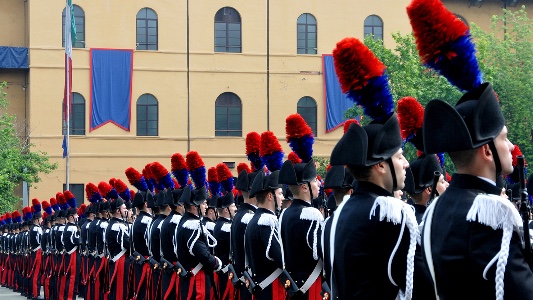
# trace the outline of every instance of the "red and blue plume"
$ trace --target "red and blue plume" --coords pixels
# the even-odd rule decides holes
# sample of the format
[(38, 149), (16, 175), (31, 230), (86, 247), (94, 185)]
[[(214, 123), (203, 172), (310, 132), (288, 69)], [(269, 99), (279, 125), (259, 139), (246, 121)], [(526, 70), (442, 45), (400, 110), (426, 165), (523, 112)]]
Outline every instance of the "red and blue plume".
[(130, 195), (130, 199), (134, 199), (134, 197), (136, 193), (134, 190), (129, 190)]
[(50, 215), (54, 214), (53, 213), (50, 203), (48, 201), (44, 200), (42, 203), (42, 207), (45, 212)]
[(256, 132), (249, 132), (246, 137), (246, 154), (248, 159), (251, 163), (253, 167), (254, 171), (262, 169), (264, 165), (264, 163), (261, 158), (260, 154), (261, 144), (261, 136)]
[(288, 160), (289, 160), (294, 164), (301, 163), (303, 162), (301, 158), (294, 152), (290, 152), (288, 156)]
[(180, 186), (184, 187), (186, 186), (188, 181), (189, 173), (187, 169), (187, 164), (183, 156), (179, 153), (176, 153), (172, 155), (171, 160), (171, 171), (174, 176), (178, 182)]
[(93, 183), (89, 182), (86, 186), (85, 188), (86, 196), (89, 202), (92, 203), (96, 203), (102, 200), (102, 197), (97, 186)]
[[(151, 166), (151, 163), (147, 163), (149, 164), (146, 164), (142, 171), (142, 174), (146, 180), (148, 188), (150, 191), (154, 192), (154, 188), (157, 188), (156, 183), (156, 181), (152, 174), (150, 164)], [(158, 190), (162, 190), (164, 188), (159, 189), (158, 187)]]
[(247, 163), (239, 163), (237, 166), (237, 173), (240, 174), (244, 169), (247, 173), (251, 173), (251, 170)]
[(58, 204), (57, 199), (52, 197), (51, 199), (50, 197), (50, 204), (53, 210), (55, 211), (59, 211), (60, 209), (59, 205)]
[(314, 138), (312, 129), (306, 122), (299, 113), (289, 115), (286, 119), (286, 140), (293, 151), (301, 158), (303, 162), (307, 163), (312, 159)]
[(6, 224), (11, 224), (12, 222), (12, 216), (10, 212), (6, 212), (4, 220)]
[(32, 207), (35, 213), (41, 212), (42, 208), (41, 203), (37, 198), (33, 198), (35, 199), (32, 199)]
[(144, 176), (142, 174), (132, 167), (130, 167), (125, 170), (125, 174), (130, 184), (137, 188), (139, 190), (145, 192), (148, 190), (148, 186)]
[[(520, 182), (520, 178), (518, 168), (518, 161), (517, 157), (523, 155), (522, 151), (521, 150), (518, 145), (514, 145), (514, 148), (512, 152), (511, 151), (512, 157), (512, 164), (514, 168), (513, 172), (510, 174), (506, 176), (506, 180), (511, 184), (519, 183)], [(525, 159), (524, 160), (524, 179), (528, 179), (527, 172), (527, 163)]]
[(13, 223), (21, 223), (22, 221), (22, 219), (20, 214), (17, 210), (12, 213), (12, 217)]
[(110, 178), (109, 180), (109, 184), (113, 187), (115, 187), (116, 178)]
[(64, 195), (62, 192), (57, 192), (56, 195), (57, 202), (61, 210), (64, 210), (68, 209), (68, 205)]
[(343, 133), (347, 133), (346, 132), (349, 128), (352, 123), (354, 123), (358, 125), (360, 125), (359, 121), (356, 119), (348, 119), (350, 120), (346, 120), (344, 124), (344, 129)]
[(221, 183), (222, 187), (226, 193), (231, 192), (233, 191), (234, 183), (234, 179), (233, 175), (228, 167), (225, 163), (218, 163), (216, 166), (218, 181), (219, 182)]
[(194, 151), (189, 151), (186, 155), (187, 168), (190, 174), (196, 188), (202, 187), (206, 182), (206, 172), (205, 165), (203, 161), (198, 152)]
[(27, 220), (25, 221), (32, 219), (33, 215), (31, 211), (31, 208), (27, 206), (28, 207), (24, 207), (22, 210), (24, 220)]
[(72, 192), (68, 190), (67, 189), (64, 193), (65, 198), (67, 203), (70, 208), (76, 208), (77, 206), (76, 199)]
[(423, 151), (422, 127), (424, 116), (424, 107), (420, 104), (416, 98), (408, 96), (398, 100), (397, 112), (400, 129), (400, 133), (403, 140), (402, 147), (403, 149), (407, 142), (411, 142), (419, 151)]
[(407, 12), (412, 27), (420, 58), (425, 65), (437, 71), (443, 76), (453, 85), (464, 91), (469, 91), (479, 86), (483, 82), (482, 77), (475, 54), (476, 50), (470, 34), (468, 26), (459, 19), (453, 13), (448, 10), (440, 0), (413, 0), (407, 8)]
[[(118, 193), (114, 187), (113, 183), (114, 184), (116, 179), (114, 178), (113, 178), (108, 181), (110, 182), (109, 185), (111, 186), (111, 190), (106, 194), (106, 198), (110, 199), (114, 199), (113, 200), (118, 198)], [(110, 183), (112, 182), (113, 184)]]
[(211, 197), (218, 196), (219, 196), (221, 186), (219, 181), (218, 180), (217, 168), (215, 167), (210, 167), (207, 172), (208, 175), (207, 180), (209, 187), (209, 192), (211, 193)]
[(116, 179), (115, 182), (115, 188), (121, 198), (126, 201), (129, 201), (131, 196), (130, 191), (126, 184), (120, 179)]
[(77, 213), (80, 218), (85, 218), (86, 216), (85, 217), (85, 212), (87, 207), (86, 204), (81, 204), (79, 209)]
[(109, 195), (110, 195), (113, 188), (108, 182), (102, 181), (98, 184), (98, 188), (101, 195), (106, 198), (109, 198), (108, 194)]
[(384, 121), (390, 117), (393, 113), (394, 105), (388, 82), (388, 77), (385, 71), (386, 69), (382, 62), (359, 40), (352, 37), (344, 39), (337, 43), (336, 47), (333, 51), (335, 69), (343, 92), (358, 105), (362, 106), (365, 114), (374, 120), (380, 121)]
[[(152, 173), (158, 184), (162, 184), (164, 188), (169, 189), (173, 189), (174, 187), (174, 183), (172, 180), (171, 174), (170, 173), (161, 163), (157, 162), (153, 162), (151, 165), (151, 169)], [(162, 189), (157, 188), (161, 191)]]
[(260, 155), (261, 159), (270, 172), (280, 170), (283, 162), (284, 153), (282, 148), (277, 138), (272, 131), (266, 131), (261, 134), (261, 142)]

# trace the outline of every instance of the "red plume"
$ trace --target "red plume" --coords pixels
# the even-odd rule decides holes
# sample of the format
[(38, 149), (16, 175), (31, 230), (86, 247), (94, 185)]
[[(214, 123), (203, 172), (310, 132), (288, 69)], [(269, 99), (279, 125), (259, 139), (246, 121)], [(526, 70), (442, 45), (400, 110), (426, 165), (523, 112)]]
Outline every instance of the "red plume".
[(225, 163), (219, 163), (216, 165), (216, 169), (218, 178), (218, 182), (222, 182), (231, 178), (233, 178), (231, 171)]
[(134, 190), (129, 190), (130, 194), (130, 199), (134, 199), (134, 197), (136, 193)]
[(132, 167), (130, 167), (125, 170), (125, 173), (127, 177), (130, 184), (133, 185), (141, 181), (142, 175), (142, 174)]
[(172, 180), (174, 184), (174, 189), (178, 189), (180, 188), (180, 184), (179, 183), (176, 179), (177, 178), (172, 178)]
[(109, 184), (113, 187), (115, 187), (116, 178), (110, 178), (109, 180)]
[(266, 131), (261, 134), (261, 147), (260, 156), (262, 157), (266, 155), (269, 155), (277, 151), (283, 151), (283, 150), (277, 138), (272, 131)]
[(288, 160), (289, 160), (294, 164), (301, 163), (302, 161), (297, 154), (293, 151), (294, 152), (290, 152), (288, 156)]
[(32, 206), (40, 205), (41, 203), (37, 198), (33, 198), (32, 201)]
[(243, 163), (239, 163), (237, 167), (237, 171), (239, 175), (243, 170), (246, 170), (247, 173), (251, 173), (251, 170), (249, 166), (247, 165), (249, 164)]
[(126, 184), (120, 179), (116, 179), (115, 181), (115, 185), (114, 186), (116, 190), (118, 193), (122, 193), (126, 191), (128, 188)]
[(147, 163), (142, 171), (142, 173), (146, 180), (151, 179), (149, 178), (154, 178), (154, 177), (151, 170), (151, 163)]
[(422, 128), (424, 115), (424, 107), (413, 97), (404, 97), (398, 101), (397, 110), (398, 119), (401, 131), (401, 136), (404, 140)]
[(67, 190), (63, 193), (64, 195), (66, 200), (69, 200), (75, 198), (75, 197), (71, 191)]
[(363, 88), (371, 78), (382, 76), (386, 67), (383, 64), (362, 42), (355, 38), (346, 38), (337, 43), (336, 47), (333, 52), (333, 56), (335, 57), (335, 68), (343, 93)]
[(286, 119), (286, 141), (289, 143), (291, 139), (297, 138), (301, 138), (305, 136), (312, 136), (313, 134), (311, 127), (307, 123), (299, 113), (289, 115)]
[(261, 137), (259, 133), (255, 132), (249, 132), (246, 137), (246, 155), (247, 155), (251, 153), (259, 153), (261, 145)]
[(107, 194), (112, 190), (112, 186), (108, 183), (104, 181), (101, 181), (98, 185), (98, 187), (99, 191), (102, 196), (102, 197), (106, 197)]
[(151, 167), (151, 172), (156, 180), (159, 182), (161, 179), (169, 173), (168, 171), (161, 163), (157, 162), (153, 162), (150, 167)]
[(51, 206), (49, 202), (45, 200), (42, 202), (42, 206), (43, 210), (45, 210), (49, 208)]
[(97, 186), (93, 183), (89, 182), (86, 186), (85, 189), (86, 193), (86, 197), (88, 200), (97, 192), (99, 192), (99, 190)]
[(328, 164), (326, 168), (326, 172), (330, 170), (332, 166), (330, 165), (332, 164)]
[(56, 193), (56, 199), (58, 203), (58, 204), (62, 205), (66, 204), (66, 200), (64, 194), (60, 192)]
[(50, 201), (50, 205), (53, 206), (57, 205), (57, 201), (56, 198), (51, 197), (49, 201)]
[[(523, 155), (523, 154), (521, 150), (518, 145), (514, 145), (514, 148), (512, 152), (511, 151), (512, 157), (512, 164), (515, 168), (516, 167), (518, 163), (517, 156)], [(524, 166), (527, 166), (525, 159), (524, 160)]]
[(173, 171), (185, 169), (187, 168), (187, 165), (185, 160), (183, 156), (179, 153), (174, 153), (171, 158), (171, 171)]
[(348, 119), (350, 120), (346, 120), (344, 124), (344, 133), (346, 133), (346, 132), (352, 123), (354, 123), (360, 125), (359, 121), (356, 119)]
[(215, 167), (210, 167), (208, 170), (208, 182), (218, 182), (217, 168)]
[(190, 151), (186, 154), (186, 158), (187, 168), (190, 172), (191, 171), (195, 170), (201, 167), (205, 167), (205, 165), (202, 159), (198, 153), (199, 152), (194, 151)]

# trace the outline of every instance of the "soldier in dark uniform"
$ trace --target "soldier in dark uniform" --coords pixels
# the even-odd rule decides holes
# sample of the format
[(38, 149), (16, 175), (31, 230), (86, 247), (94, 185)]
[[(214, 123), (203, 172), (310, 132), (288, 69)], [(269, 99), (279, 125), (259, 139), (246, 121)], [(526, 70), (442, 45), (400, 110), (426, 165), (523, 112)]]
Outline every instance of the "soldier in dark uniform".
[[(341, 205), (343, 201), (347, 200), (352, 194), (355, 181), (353, 177), (344, 166), (331, 166), (331, 168), (327, 171), (324, 185), (324, 189), (332, 189), (332, 196), (335, 201), (335, 208)], [(329, 257), (330, 253), (329, 249), (330, 241), (330, 236), (332, 219), (330, 215), (324, 222), (324, 229), (322, 233), (322, 240), (321, 242), (323, 254), (324, 269), (323, 276), (329, 287), (331, 285), (330, 278), (331, 265)]]
[(184, 204), (186, 211), (181, 220), (176, 233), (177, 248), (179, 261), (189, 273), (189, 276), (180, 281), (180, 287), (181, 299), (211, 299), (214, 295), (214, 286), (213, 271), (221, 271), (222, 263), (218, 257), (212, 255), (209, 249), (213, 242), (209, 238), (209, 234), (201, 222), (201, 217), (207, 208), (207, 193), (205, 185), (199, 188), (192, 190), (190, 186), (185, 187), (181, 198)]
[(93, 221), (89, 225), (87, 235), (87, 250), (89, 261), (87, 273), (87, 289), (86, 300), (100, 299), (95, 296), (99, 293), (99, 289), (96, 289), (97, 279), (96, 275), (102, 259), (98, 256), (97, 245), (97, 237), (99, 233), (101, 218), (101, 214), (100, 210), (102, 198), (98, 190), (97, 186), (92, 183), (88, 183), (86, 186), (86, 195), (90, 203), (91, 211), (94, 215)]
[(160, 231), (162, 222), (166, 216), (161, 210), (162, 205), (158, 205), (163, 203), (164, 198), (160, 198), (157, 193), (154, 200), (159, 200), (152, 203), (148, 200), (148, 207), (151, 207), (154, 213), (154, 221), (150, 224), (149, 249), (151, 255), (152, 261), (153, 287), (153, 297), (156, 299), (161, 299), (163, 295), (161, 295), (161, 291), (162, 287), (161, 282), (161, 274), (162, 272), (160, 266), (161, 257), (160, 238)]
[(76, 224), (78, 219), (76, 201), (75, 196), (68, 190), (63, 193), (69, 207), (66, 211), (65, 217), (66, 221), (62, 236), (62, 242), (64, 246), (64, 254), (63, 265), (61, 272), (63, 275), (60, 285), (60, 294), (59, 299), (71, 300), (75, 299), (77, 294), (80, 276), (80, 269), (81, 257), (79, 256), (78, 249), (80, 242), (80, 233)]
[(63, 244), (62, 237), (65, 227), (67, 210), (67, 206), (65, 198), (62, 192), (56, 193), (56, 197), (59, 208), (58, 213), (56, 217), (56, 226), (53, 235), (55, 254), (53, 281), (51, 289), (53, 299), (60, 299), (61, 295), (61, 279), (64, 277), (63, 270), (65, 249)]
[(86, 219), (84, 224), (80, 226), (80, 251), (82, 267), (82, 272), (80, 280), (80, 284), (79, 295), (85, 299), (87, 299), (87, 292), (89, 285), (88, 283), (89, 279), (89, 274), (91, 267), (90, 261), (91, 259), (88, 248), (89, 238), (89, 229), (95, 217), (94, 209), (94, 205), (91, 204), (86, 207), (85, 213)]
[(178, 202), (183, 191), (183, 189), (171, 190), (173, 189), (167, 189), (169, 190), (160, 191), (158, 197), (163, 197), (163, 202), (165, 206), (170, 208), (170, 212), (166, 218), (162, 221), (160, 234), (162, 270), (162, 300), (179, 298), (179, 283), (180, 279), (174, 268), (178, 259), (175, 246), (175, 236), (176, 228), (180, 221), (184, 212), (183, 205)]
[(44, 260), (43, 269), (44, 283), (43, 281), (44, 291), (44, 295), (45, 299), (51, 299), (52, 292), (51, 289), (51, 280), (54, 269), (54, 255), (53, 232), (53, 228), (54, 230), (56, 220), (55, 211), (54, 211), (58, 206), (55, 198), (50, 198), (49, 204), (43, 201), (43, 208), (48, 215), (48, 227), (45, 219), (45, 229), (43, 235), (44, 252), (43, 259)]
[(93, 299), (98, 300), (104, 299), (104, 294), (108, 291), (109, 287), (108, 252), (106, 236), (106, 232), (109, 224), (110, 208), (110, 202), (102, 197), (102, 201), (99, 205), (100, 221), (95, 229), (96, 229), (96, 254), (94, 268), (94, 275), (95, 279)]
[(280, 205), (283, 198), (282, 188), (278, 183), (279, 171), (275, 171), (266, 176), (261, 170), (255, 177), (251, 188), (250, 195), (256, 199), (258, 207), (248, 224), (245, 235), (245, 248), (247, 264), (249, 267), (252, 278), (257, 285), (254, 294), (254, 299), (286, 299), (287, 295), (284, 287), (284, 283), (278, 279), (284, 268), (283, 249), (282, 251), (278, 229), (278, 221), (275, 212)]
[(221, 259), (223, 266), (221, 270), (217, 272), (218, 282), (218, 293), (219, 291), (218, 299), (223, 300), (234, 299), (234, 289), (229, 274), (228, 266), (230, 263), (230, 252), (231, 228), (233, 216), (235, 215), (236, 207), (232, 191), (231, 190), (224, 195), (218, 198), (217, 205), (218, 218), (214, 228), (214, 237), (217, 241), (217, 244), (214, 249), (217, 257)]
[(128, 299), (128, 278), (127, 273), (129, 261), (126, 259), (129, 255), (130, 244), (129, 229), (125, 221), (128, 216), (128, 211), (122, 198), (118, 197), (110, 203), (110, 209), (112, 216), (109, 222), (105, 235), (107, 246), (109, 253), (109, 299)]
[[(217, 207), (218, 195), (215, 195), (210, 198), (207, 199), (207, 204), (208, 206), (205, 215), (202, 219), (203, 225), (210, 233), (212, 236), (214, 233), (214, 229), (217, 218), (218, 220)], [(211, 249), (212, 253), (213, 253), (214, 249)]]
[(29, 234), (29, 238), (31, 253), (31, 265), (29, 274), (31, 288), (30, 289), (30, 293), (28, 297), (35, 299), (40, 297), (41, 269), (42, 261), (42, 241), (43, 231), (40, 225), (42, 221), (42, 208), (41, 204), (39, 200), (35, 198), (32, 201), (33, 210), (32, 223)]
[(241, 203), (233, 219), (231, 227), (231, 257), (233, 261), (233, 266), (239, 279), (236, 289), (237, 299), (247, 300), (251, 300), (252, 295), (244, 285), (245, 279), (244, 281), (243, 273), (245, 269), (245, 256), (244, 237), (246, 230), (248, 224), (256, 210), (257, 204), (255, 197), (251, 199), (249, 196), (251, 187), (254, 179), (258, 172), (254, 172), (248, 173), (245, 169), (239, 173), (236, 185), (237, 190), (241, 191), (243, 199), (243, 203)]
[(148, 197), (153, 197), (151, 193), (146, 191), (138, 191), (133, 198), (132, 206), (136, 208), (139, 212), (137, 217), (134, 222), (132, 232), (132, 239), (134, 255), (140, 255), (134, 266), (134, 297), (139, 300), (150, 299), (152, 292), (150, 288), (149, 280), (152, 278), (151, 269), (148, 260), (150, 255), (149, 250), (149, 231), (148, 231), (153, 219), (151, 214), (151, 210), (148, 206), (147, 201)]
[[(357, 187), (350, 198), (342, 203), (333, 214), (330, 236), (331, 292), (334, 299), (394, 299), (398, 296), (408, 299), (412, 296), (413, 267), (418, 227), (412, 207), (400, 199), (393, 197), (394, 191), (404, 188), (405, 170), (409, 165), (403, 154), (399, 123), (394, 110), (394, 103), (388, 87), (387, 77), (384, 73), (385, 67), (362, 42), (354, 38), (346, 38), (339, 42), (334, 50), (335, 66), (338, 73), (352, 76), (340, 76), (339, 80), (343, 89), (357, 103), (364, 103), (364, 110), (373, 121), (364, 126), (352, 123), (332, 151), (330, 164), (346, 166), (357, 182)], [(351, 85), (353, 78), (362, 79), (358, 84)]]

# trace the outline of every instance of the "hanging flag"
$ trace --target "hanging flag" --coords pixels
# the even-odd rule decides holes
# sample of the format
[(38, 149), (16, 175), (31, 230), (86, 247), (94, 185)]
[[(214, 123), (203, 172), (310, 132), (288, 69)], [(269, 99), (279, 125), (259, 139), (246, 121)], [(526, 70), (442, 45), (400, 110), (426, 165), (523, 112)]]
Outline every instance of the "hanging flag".
[(91, 87), (91, 117), (90, 132), (107, 123), (112, 123), (127, 131), (130, 131), (131, 101), (132, 78), (133, 62), (133, 50), (129, 49), (90, 49)]
[(67, 142), (67, 138), (65, 134), (64, 136), (63, 143), (62, 142), (63, 154), (63, 158), (66, 158), (68, 154)]
[(344, 116), (345, 111), (353, 106), (354, 102), (347, 98), (346, 94), (342, 93), (342, 91), (335, 70), (333, 58), (332, 54), (322, 54), (323, 62), (324, 94), (326, 114), (326, 132), (330, 132), (343, 125), (346, 120)]
[[(76, 41), (76, 30), (75, 19), (73, 9), (72, 0), (66, 0), (65, 17), (64, 27), (65, 47), (65, 76), (64, 99), (63, 103), (64, 107), (63, 112), (64, 112), (63, 116), (65, 123), (67, 121), (72, 109), (72, 46)], [(67, 100), (69, 105), (67, 106)]]

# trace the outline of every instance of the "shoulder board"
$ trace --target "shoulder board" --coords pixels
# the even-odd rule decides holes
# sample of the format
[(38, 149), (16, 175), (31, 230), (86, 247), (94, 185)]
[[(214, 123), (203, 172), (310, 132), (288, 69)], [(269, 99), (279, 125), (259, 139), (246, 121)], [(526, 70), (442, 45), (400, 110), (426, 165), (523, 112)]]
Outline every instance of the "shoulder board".
[(62, 232), (62, 230), (63, 232), (65, 228), (64, 227), (66, 226), (60, 226), (59, 228), (58, 226), (58, 231)]
[(322, 221), (324, 220), (323, 216), (318, 209), (317, 209), (313, 207), (306, 207), (304, 208), (303, 208), (301, 213), (300, 215), (300, 219), (303, 220), (318, 221)]
[(193, 230), (193, 231), (198, 229), (199, 227), (200, 229), (200, 221), (198, 220), (192, 219), (185, 221), (182, 225), (182, 227), (188, 229)]
[(143, 216), (141, 220), (141, 223), (146, 224), (150, 224), (152, 222), (152, 218), (148, 216)]
[(231, 232), (231, 223), (226, 223), (222, 225), (221, 230), (221, 231), (226, 232)]
[(385, 220), (394, 224), (400, 224), (402, 221), (402, 216), (404, 215), (412, 221), (414, 217), (414, 224), (417, 224), (415, 214), (412, 206), (397, 198), (388, 196), (389, 197), (379, 196), (375, 200), (373, 205), (371, 209), (369, 218), (375, 215), (376, 206), (380, 206), (379, 219), (381, 221)]
[(205, 226), (208, 230), (213, 231), (215, 226), (215, 223), (213, 222), (207, 222)]
[(245, 224), (248, 224), (251, 219), (253, 218), (254, 214), (252, 213), (247, 213), (243, 215), (241, 219), (241, 222)]
[(278, 220), (276, 216), (271, 214), (265, 213), (263, 213), (260, 217), (258, 221), (258, 225), (265, 226), (273, 227), (277, 227), (278, 225)]
[(91, 222), (87, 222), (87, 224), (85, 226), (86, 229), (90, 229), (89, 228), (91, 224)]
[(506, 225), (512, 225), (514, 229), (518, 231), (519, 228), (523, 226), (521, 217), (517, 210), (510, 201), (502, 197), (495, 195), (479, 194), (475, 199), (467, 215), (467, 220), (477, 222), (487, 226), (489, 226), (495, 230), (503, 228)]
[(67, 229), (67, 231), (75, 233), (78, 231), (76, 226), (69, 226), (65, 229)]
[(178, 214), (174, 214), (176, 215), (173, 215), (170, 221), (171, 222), (175, 224), (179, 224), (180, 220), (181, 220), (182, 216)]
[(118, 223), (114, 223), (111, 227), (111, 230), (116, 231), (126, 230), (125, 229), (125, 225), (117, 222)]
[(108, 225), (108, 223), (106, 222), (100, 222), (99, 227), (100, 225), (100, 228), (106, 229)]

